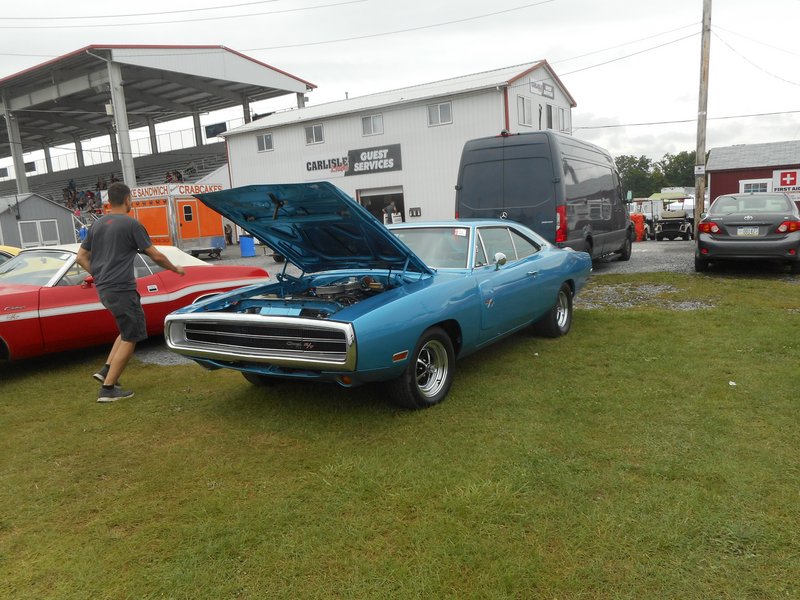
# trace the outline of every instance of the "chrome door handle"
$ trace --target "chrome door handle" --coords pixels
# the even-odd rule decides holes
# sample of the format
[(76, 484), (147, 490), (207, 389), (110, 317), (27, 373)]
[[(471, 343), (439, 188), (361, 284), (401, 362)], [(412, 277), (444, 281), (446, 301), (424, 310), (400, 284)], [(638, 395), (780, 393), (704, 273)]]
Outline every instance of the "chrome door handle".
[(527, 274), (529, 276), (534, 277), (538, 276), (538, 271), (528, 271)]

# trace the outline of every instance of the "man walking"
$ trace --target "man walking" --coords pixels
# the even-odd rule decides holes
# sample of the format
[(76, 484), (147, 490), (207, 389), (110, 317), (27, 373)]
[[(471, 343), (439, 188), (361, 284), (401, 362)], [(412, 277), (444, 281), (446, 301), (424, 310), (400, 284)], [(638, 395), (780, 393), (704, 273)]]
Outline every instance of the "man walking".
[(115, 319), (119, 333), (112, 347), (106, 363), (93, 377), (102, 383), (97, 402), (110, 402), (134, 396), (133, 391), (121, 389), (119, 378), (133, 353), (137, 342), (147, 339), (146, 321), (137, 289), (134, 271), (134, 258), (141, 251), (162, 267), (181, 275), (185, 274), (183, 268), (175, 265), (153, 245), (147, 232), (142, 224), (128, 215), (132, 206), (130, 187), (120, 182), (114, 182), (107, 190), (110, 212), (92, 225), (78, 252), (77, 261), (93, 278), (99, 298)]

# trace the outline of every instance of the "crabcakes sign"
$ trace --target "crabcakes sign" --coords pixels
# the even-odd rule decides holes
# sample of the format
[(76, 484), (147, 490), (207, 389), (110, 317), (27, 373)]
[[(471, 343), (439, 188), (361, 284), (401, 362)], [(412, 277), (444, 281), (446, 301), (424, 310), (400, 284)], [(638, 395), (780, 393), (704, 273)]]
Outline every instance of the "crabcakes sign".
[(349, 150), (346, 156), (331, 156), (307, 161), (305, 165), (307, 174), (310, 179), (326, 178), (368, 174), (402, 170), (401, 149), (400, 143), (391, 145), (381, 146), (363, 149)]

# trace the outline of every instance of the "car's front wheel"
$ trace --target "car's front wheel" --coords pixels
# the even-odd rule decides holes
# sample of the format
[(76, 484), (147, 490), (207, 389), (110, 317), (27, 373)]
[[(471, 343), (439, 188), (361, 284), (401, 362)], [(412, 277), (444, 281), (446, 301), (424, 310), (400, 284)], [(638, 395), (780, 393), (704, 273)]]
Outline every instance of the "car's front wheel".
[(551, 309), (547, 314), (534, 324), (534, 332), (539, 335), (546, 337), (553, 338), (559, 337), (567, 334), (571, 327), (573, 308), (573, 302), (572, 291), (569, 285), (564, 282), (559, 290), (555, 305)]
[(439, 327), (432, 327), (423, 333), (409, 359), (408, 365), (401, 376), (387, 384), (391, 400), (400, 407), (411, 409), (427, 408), (440, 402), (446, 397), (453, 379), (455, 360), (452, 342), (447, 333)]

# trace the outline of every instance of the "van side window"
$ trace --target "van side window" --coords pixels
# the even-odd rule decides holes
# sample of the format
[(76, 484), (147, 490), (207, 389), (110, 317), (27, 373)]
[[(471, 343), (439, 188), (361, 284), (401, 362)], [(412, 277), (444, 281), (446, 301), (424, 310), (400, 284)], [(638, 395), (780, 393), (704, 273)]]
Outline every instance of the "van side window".
[(486, 254), (491, 264), (494, 260), (495, 253), (501, 252), (504, 253), (508, 261), (516, 260), (516, 252), (508, 229), (504, 227), (485, 227), (478, 229), (478, 233), (483, 242)]

